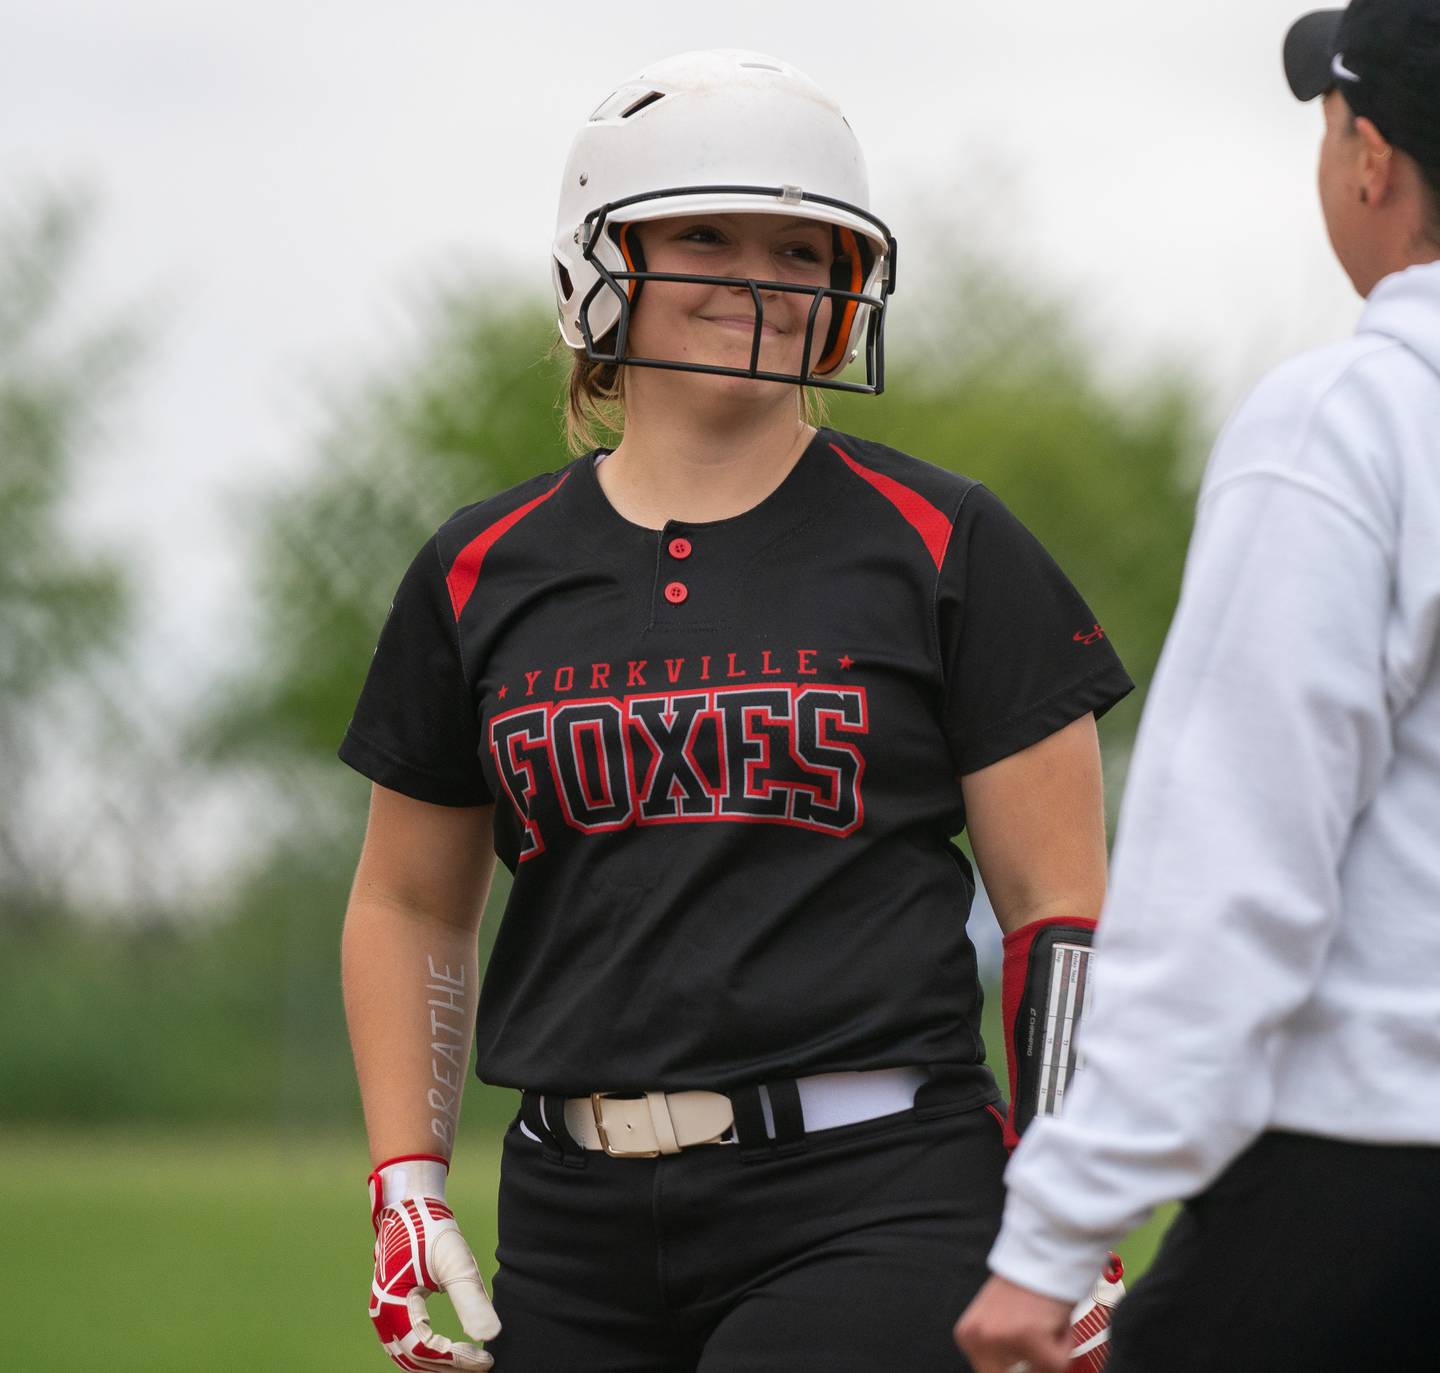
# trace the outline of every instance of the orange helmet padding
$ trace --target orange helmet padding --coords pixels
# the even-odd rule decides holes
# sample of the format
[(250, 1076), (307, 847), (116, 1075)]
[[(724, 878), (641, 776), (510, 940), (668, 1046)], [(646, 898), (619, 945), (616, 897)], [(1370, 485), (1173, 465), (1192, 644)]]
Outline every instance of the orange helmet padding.
[[(854, 231), (848, 228), (836, 228), (834, 235), (837, 249), (834, 269), (832, 273), (832, 287), (858, 293), (864, 281), (864, 264), (860, 244)], [(859, 302), (848, 300), (832, 320), (822, 357), (811, 369), (812, 373), (823, 375), (837, 368), (843, 359)], [(848, 261), (848, 277), (845, 269)]]
[[(638, 239), (632, 245), (630, 238), (631, 222), (626, 221), (620, 224), (616, 241), (627, 271), (634, 272), (645, 270), (643, 255)], [(641, 282), (633, 278), (627, 282), (627, 297), (633, 304)]]

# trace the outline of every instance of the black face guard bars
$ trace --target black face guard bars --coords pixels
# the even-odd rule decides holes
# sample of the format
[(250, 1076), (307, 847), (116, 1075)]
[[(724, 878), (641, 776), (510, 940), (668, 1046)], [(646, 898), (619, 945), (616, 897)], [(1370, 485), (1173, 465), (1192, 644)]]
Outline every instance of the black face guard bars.
[[(628, 197), (605, 204), (586, 216), (587, 233), (582, 248), (583, 257), (594, 267), (599, 277), (582, 301), (578, 318), (588, 360), (602, 363), (729, 376), (866, 394), (880, 394), (884, 387), (884, 318), (887, 300), (895, 285), (896, 242), (884, 223), (866, 211), (842, 201), (785, 187), (726, 185), (675, 188)], [(873, 224), (886, 245), (886, 262), (879, 296), (827, 286), (817, 287), (744, 278), (640, 271), (613, 272), (593, 254), (612, 212), (644, 201), (688, 195), (747, 194), (774, 198), (780, 206), (798, 207), (808, 202), (840, 208)], [(747, 287), (756, 311), (749, 366), (744, 368), (626, 356), (632, 304), (628, 284), (649, 281)], [(866, 379), (864, 383), (809, 376), (816, 321), (823, 301), (828, 298), (841, 306), (849, 302), (870, 307), (865, 343)], [(800, 369), (796, 373), (763, 371), (758, 367), (764, 322), (762, 290), (814, 296), (808, 314)], [(602, 289), (614, 292), (620, 307), (613, 353), (600, 352), (589, 323), (589, 308)]]

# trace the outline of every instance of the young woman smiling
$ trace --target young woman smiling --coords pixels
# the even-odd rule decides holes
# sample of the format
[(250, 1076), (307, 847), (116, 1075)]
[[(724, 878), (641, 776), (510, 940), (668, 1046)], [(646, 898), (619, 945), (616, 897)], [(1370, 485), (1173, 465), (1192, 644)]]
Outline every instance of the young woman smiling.
[[(1105, 843), (1095, 719), (1131, 686), (1094, 616), (1044, 550), (983, 486), (935, 465), (817, 425), (815, 389), (880, 390), (885, 307), (895, 283), (895, 239), (871, 210), (860, 148), (835, 103), (790, 65), (755, 53), (718, 50), (657, 62), (609, 95), (579, 133), (565, 171), (551, 263), (563, 341), (575, 352), (567, 415), (578, 457), (452, 516), (403, 579), (340, 755), (376, 784), (344, 940), (345, 992), (372, 1153), (376, 1260), (371, 1312), (383, 1344), (401, 1367), (539, 1370), (959, 1370), (950, 1325), (980, 1284), (1000, 1216), (1005, 1123), (979, 1034), (980, 990), (965, 924), (975, 884), (953, 836), (967, 825), (996, 913), (1018, 950), (1041, 928), (1088, 926), (1104, 895)], [(502, 1161), (494, 1306), (443, 1197), (471, 1032), (481, 1079), (521, 1092)], [(476, 932), (497, 853), (515, 879), (478, 997)], [(423, 1297), (443, 1287), (478, 1348), (431, 1333)], [(612, 452), (587, 435), (606, 416), (624, 431)]]

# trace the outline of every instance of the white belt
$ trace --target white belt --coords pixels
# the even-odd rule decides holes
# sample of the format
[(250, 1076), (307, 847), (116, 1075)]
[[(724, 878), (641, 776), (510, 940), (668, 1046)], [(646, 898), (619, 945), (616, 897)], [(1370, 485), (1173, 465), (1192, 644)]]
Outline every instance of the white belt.
[[(565, 1100), (565, 1126), (572, 1138), (585, 1149), (602, 1150), (613, 1157), (650, 1157), (676, 1153), (694, 1145), (735, 1143), (733, 1106), (727, 1095), (706, 1091), (649, 1092), (639, 1096), (616, 1096), (600, 1093)], [(912, 1108), (916, 1089), (927, 1080), (928, 1074), (920, 1068), (901, 1068), (822, 1074), (795, 1079), (806, 1132), (852, 1124)], [(776, 1133), (768, 1094), (763, 1086), (759, 1090), (768, 1135)], [(521, 1122), (521, 1131), (534, 1140), (535, 1135)]]

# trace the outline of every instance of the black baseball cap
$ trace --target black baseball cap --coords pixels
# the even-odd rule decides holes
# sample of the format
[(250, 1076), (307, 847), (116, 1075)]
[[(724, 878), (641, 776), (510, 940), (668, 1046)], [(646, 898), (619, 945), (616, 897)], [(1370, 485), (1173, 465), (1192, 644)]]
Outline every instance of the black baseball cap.
[(1354, 114), (1371, 119), (1384, 137), (1428, 167), (1440, 167), (1440, 0), (1355, 0), (1346, 8), (1308, 13), (1291, 27), (1284, 44), (1284, 68), (1296, 98), (1306, 102), (1338, 87)]

